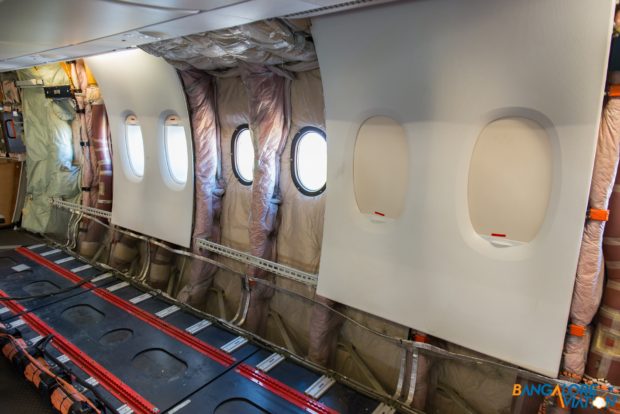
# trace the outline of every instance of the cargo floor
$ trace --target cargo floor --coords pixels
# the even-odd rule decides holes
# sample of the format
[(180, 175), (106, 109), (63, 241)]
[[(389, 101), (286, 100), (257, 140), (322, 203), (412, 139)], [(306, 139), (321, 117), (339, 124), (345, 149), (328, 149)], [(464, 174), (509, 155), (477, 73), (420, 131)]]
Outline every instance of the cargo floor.
[[(120, 414), (149, 414), (166, 412), (182, 414), (322, 413), (327, 414), (392, 413), (396, 412), (373, 399), (258, 344), (242, 331), (236, 331), (213, 318), (206, 319), (181, 307), (160, 295), (116, 278), (113, 274), (80, 261), (66, 252), (39, 242), (26, 248), (0, 251), (0, 296), (6, 299), (0, 303), (0, 319), (14, 335), (20, 336), (30, 351), (43, 356), (44, 363), (66, 374), (70, 372), (75, 387), (88, 398), (104, 402)], [(28, 402), (37, 395), (24, 379), (20, 391), (4, 390), (0, 384), (0, 397), (17, 406), (10, 413), (47, 413)], [(0, 365), (0, 373), (20, 379), (15, 373), (6, 370), (7, 363)], [(13, 365), (19, 367), (20, 358), (13, 358)]]
[(17, 246), (29, 245), (34, 244), (40, 242), (41, 239), (31, 234), (24, 231), (15, 230), (8, 228), (2, 228), (0, 231), (0, 250)]

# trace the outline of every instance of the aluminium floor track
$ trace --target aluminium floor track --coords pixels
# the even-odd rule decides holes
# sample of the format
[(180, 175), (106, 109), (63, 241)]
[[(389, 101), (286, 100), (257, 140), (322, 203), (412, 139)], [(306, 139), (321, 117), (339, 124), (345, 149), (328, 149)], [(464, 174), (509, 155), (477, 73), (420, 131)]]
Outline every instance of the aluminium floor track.
[(120, 414), (154, 414), (158, 413), (183, 414), (334, 413), (395, 413), (392, 409), (348, 387), (270, 351), (213, 320), (202, 319), (155, 295), (141, 290), (105, 271), (90, 266), (60, 250), (43, 244), (35, 244), (28, 248), (0, 251), (0, 297), (18, 297), (62, 292), (52, 296), (31, 300), (13, 300), (0, 302), (0, 319), (18, 330), (30, 345), (51, 334), (50, 352), (75, 375), (93, 385)]

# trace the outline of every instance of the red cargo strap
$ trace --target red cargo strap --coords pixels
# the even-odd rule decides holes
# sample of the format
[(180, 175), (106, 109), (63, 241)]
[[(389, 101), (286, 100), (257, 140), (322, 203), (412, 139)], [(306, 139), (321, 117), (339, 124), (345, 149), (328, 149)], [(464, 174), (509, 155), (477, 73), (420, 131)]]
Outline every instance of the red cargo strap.
[(303, 393), (286, 385), (255, 368), (242, 363), (234, 370), (251, 381), (284, 399), (294, 405), (308, 412), (320, 414), (339, 414), (336, 410), (332, 409)]
[[(89, 375), (96, 379), (99, 383), (118, 399), (127, 404), (138, 414), (151, 414), (158, 413), (159, 409), (152, 404), (115, 376), (100, 365), (44, 322), (32, 313), (23, 313), (20, 317), (35, 331), (40, 335), (44, 336), (53, 335), (53, 344), (57, 349), (68, 357), (74, 363)], [(19, 304), (12, 301), (6, 301), (5, 304), (10, 310), (18, 314), (27, 310)], [(4, 291), (0, 290), (0, 297), (9, 297)]]
[[(146, 311), (104, 289), (91, 290), (96, 295), (117, 307), (122, 309), (141, 320), (162, 331), (181, 342), (207, 356), (211, 359), (227, 367), (231, 366), (236, 361), (233, 357), (223, 351), (208, 344), (198, 339), (194, 336), (168, 323)], [(19, 247), (16, 251), (33, 261), (49, 269), (75, 283), (81, 282), (83, 280), (80, 276), (37, 254), (26, 248)], [(94, 289), (96, 286), (88, 282), (82, 285), (85, 289)]]

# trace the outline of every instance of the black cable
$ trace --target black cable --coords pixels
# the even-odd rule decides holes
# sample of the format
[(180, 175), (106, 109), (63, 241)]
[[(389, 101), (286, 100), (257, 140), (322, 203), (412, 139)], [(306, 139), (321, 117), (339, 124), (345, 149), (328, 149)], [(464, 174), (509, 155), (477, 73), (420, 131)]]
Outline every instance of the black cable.
[(98, 401), (113, 414), (119, 414), (115, 407), (90, 384), (83, 380), (78, 376), (73, 373), (71, 369), (61, 362), (49, 352), (46, 348), (49, 343), (54, 337), (50, 335), (38, 342), (36, 349), (52, 361), (56, 365), (65, 372), (69, 374), (73, 378), (82, 386), (92, 392)]
[[(15, 314), (11, 314), (10, 316), (0, 319), (0, 323), (3, 323), (7, 321), (21, 316), (32, 312), (37, 309), (27, 309), (25, 310)], [(89, 279), (91, 280), (85, 280), (76, 285), (69, 288), (72, 288), (78, 287), (88, 282), (93, 279)], [(100, 286), (93, 286), (83, 291), (86, 292), (91, 291), (100, 288)], [(18, 300), (20, 299), (4, 298), (0, 298), (0, 299), (11, 300)], [(72, 290), (68, 288), (67, 291), (68, 291)]]

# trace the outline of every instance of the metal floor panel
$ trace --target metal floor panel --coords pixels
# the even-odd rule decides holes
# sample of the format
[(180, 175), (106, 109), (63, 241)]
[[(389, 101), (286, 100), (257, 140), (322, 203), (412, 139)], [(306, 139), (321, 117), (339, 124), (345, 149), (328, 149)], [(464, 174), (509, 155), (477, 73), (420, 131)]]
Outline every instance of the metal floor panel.
[[(132, 402), (134, 409), (144, 402), (160, 412), (213, 414), (304, 413), (335, 414), (372, 413), (380, 403), (342, 384), (334, 383), (314, 398), (309, 390), (323, 375), (285, 358), (275, 365), (265, 369), (265, 362), (273, 353), (214, 320), (203, 319), (151, 291), (147, 292), (111, 275), (96, 285), (88, 284), (57, 296), (17, 302), (5, 302), (6, 310), (0, 305), (0, 319), (11, 320), (30, 346), (49, 333), (55, 335), (48, 347), (79, 379), (93, 381), (91, 375), (102, 380), (104, 384), (94, 381), (96, 390), (122, 413), (129, 413), (127, 403)], [(0, 251), (0, 291), (0, 295), (15, 296), (43, 293), (52, 288), (62, 289), (104, 273), (48, 246), (40, 246), (30, 250)], [(29, 266), (17, 274), (13, 267)], [(88, 396), (91, 392), (76, 384)], [(9, 316), (21, 313), (20, 319)], [(24, 315), (23, 306), (29, 307)]]
[(227, 371), (228, 367), (206, 357), (202, 354), (91, 293), (85, 293), (33, 312), (46, 323), (85, 353), (162, 411), (169, 409), (177, 402)]
[(13, 248), (13, 246), (19, 246), (30, 245), (42, 242), (42, 239), (35, 235), (22, 230), (15, 230), (6, 228), (4, 229), (0, 229), (0, 250), (4, 248)]
[[(315, 381), (321, 377), (321, 374), (312, 371), (289, 360), (285, 359), (268, 371), (270, 376), (280, 381), (301, 392), (303, 392), (311, 386)], [(246, 363), (255, 367), (271, 355), (272, 353), (266, 350), (261, 350), (247, 359)]]
[[(75, 282), (69, 280), (44, 268), (15, 251), (0, 251), (0, 290), (4, 291), (9, 297), (22, 297), (52, 293), (65, 289), (71, 289), (63, 293), (52, 296), (17, 301), (29, 310), (33, 310), (62, 300), (86, 292), (87, 288), (76, 286)], [(110, 283), (110, 279), (97, 282), (95, 286), (104, 286)], [(93, 276), (105, 273), (98, 269)], [(7, 319), (4, 315), (0, 314), (0, 321)], [(0, 309), (4, 308), (0, 301)]]
[(301, 414), (310, 412), (305, 409), (297, 406), (264, 388), (255, 382), (242, 376), (232, 370), (213, 383), (182, 401), (175, 408), (174, 414), (194, 414), (198, 413), (211, 414)]
[[(348, 413), (353, 414), (372, 413), (377, 406), (377, 402), (370, 398), (360, 394), (342, 384), (334, 383), (317, 401), (342, 414)], [(298, 364), (288, 359), (284, 359), (268, 371), (269, 376), (277, 380), (302, 393), (309, 389), (322, 375)], [(248, 365), (255, 367), (271, 355), (272, 353), (266, 350), (261, 350), (250, 357), (244, 362)]]

